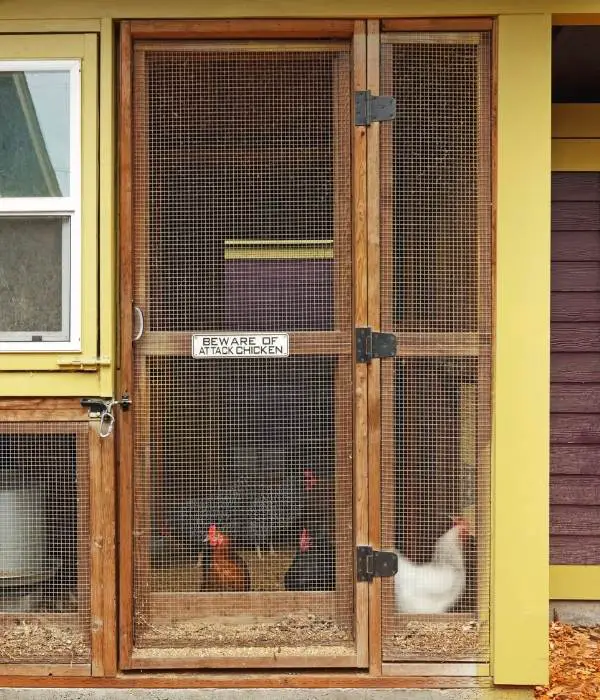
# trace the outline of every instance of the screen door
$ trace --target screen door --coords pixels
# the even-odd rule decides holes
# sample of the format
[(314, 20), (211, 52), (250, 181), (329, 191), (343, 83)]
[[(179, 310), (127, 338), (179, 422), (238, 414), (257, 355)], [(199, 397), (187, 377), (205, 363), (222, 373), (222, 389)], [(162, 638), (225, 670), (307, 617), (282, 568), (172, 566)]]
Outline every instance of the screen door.
[(125, 277), (132, 275), (130, 304), (124, 304), (123, 321), (132, 325), (130, 372), (133, 405), (123, 425), (121, 474), (131, 493), (122, 509), (122, 664), (134, 668), (245, 666), (357, 666), (356, 599), (354, 582), (352, 212), (352, 40), (295, 40), (135, 41), (124, 45), (124, 106), (122, 132), (130, 141), (130, 161), (131, 205), (130, 241), (123, 244)]
[(412, 663), (413, 673), (472, 675), (476, 664), (489, 659), (488, 596), (490, 560), (489, 527), (491, 336), (491, 64), (490, 33), (485, 31), (383, 31), (380, 44), (380, 86), (383, 94), (393, 96), (399, 105), (396, 119), (381, 126), (380, 142), (381, 328), (397, 337), (397, 357), (381, 361), (382, 442), (381, 447), (381, 520), (382, 544), (399, 552), (399, 572), (395, 579), (385, 579), (382, 588), (382, 647), (384, 664)]

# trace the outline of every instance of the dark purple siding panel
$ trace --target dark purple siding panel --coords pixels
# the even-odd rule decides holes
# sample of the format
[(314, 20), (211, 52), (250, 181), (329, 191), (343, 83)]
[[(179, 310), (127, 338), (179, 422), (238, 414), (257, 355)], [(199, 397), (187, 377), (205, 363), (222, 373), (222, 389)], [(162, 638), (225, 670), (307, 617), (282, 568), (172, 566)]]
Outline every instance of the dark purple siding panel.
[(553, 352), (583, 353), (588, 352), (597, 353), (600, 346), (600, 324), (582, 323), (554, 323), (551, 327), (551, 347)]
[(551, 538), (550, 550), (551, 562), (556, 563), (578, 565), (587, 564), (596, 565), (600, 560), (600, 537), (587, 537), (555, 536)]
[(583, 292), (600, 291), (600, 262), (596, 261), (588, 262), (552, 262), (552, 278), (551, 283), (552, 291), (556, 292), (560, 291), (565, 292)]
[(553, 202), (552, 213), (552, 231), (595, 231), (600, 229), (600, 202), (591, 202)]
[[(239, 260), (227, 261), (225, 268), (225, 287), (227, 291), (226, 318), (226, 329), (240, 331), (251, 330), (288, 332), (310, 330), (331, 330), (333, 322), (333, 302), (332, 261), (328, 260)], [(252, 320), (252, 328), (248, 328), (248, 319)]]
[(552, 234), (552, 244), (551, 253), (553, 261), (589, 261), (600, 260), (600, 231), (559, 231)]
[(551, 310), (553, 322), (600, 322), (600, 292), (553, 292), (551, 296)]
[(553, 352), (551, 356), (551, 382), (600, 382), (600, 354), (596, 353), (575, 353)]
[(584, 506), (557, 505), (552, 506), (551, 529), (551, 535), (591, 536), (600, 537), (600, 508), (596, 506)]
[(565, 172), (553, 173), (552, 182), (552, 200), (555, 202), (565, 202), (572, 201), (581, 202), (585, 201), (600, 202), (600, 173), (586, 172), (573, 173)]
[(587, 413), (594, 410), (600, 414), (600, 384), (560, 384), (554, 383), (551, 387), (551, 404), (553, 413)]
[(550, 499), (551, 505), (600, 505), (600, 480), (594, 476), (553, 475), (551, 482), (551, 495)]
[(552, 473), (558, 475), (564, 474), (579, 475), (593, 475), (600, 478), (600, 445), (551, 445), (550, 454)]
[(600, 173), (554, 173), (552, 185), (552, 227), (551, 370), (551, 492), (550, 507), (551, 529), (551, 564), (600, 564)]
[(552, 412), (551, 419), (551, 440), (552, 444), (600, 444), (600, 414), (564, 414)]

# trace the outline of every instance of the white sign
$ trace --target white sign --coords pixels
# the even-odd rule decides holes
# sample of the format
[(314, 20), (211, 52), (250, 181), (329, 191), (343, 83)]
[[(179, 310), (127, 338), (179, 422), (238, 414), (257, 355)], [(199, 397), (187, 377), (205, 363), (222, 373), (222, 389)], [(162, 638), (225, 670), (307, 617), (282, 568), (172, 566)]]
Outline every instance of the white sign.
[(192, 336), (192, 356), (197, 359), (214, 358), (285, 357), (289, 356), (289, 334), (276, 334), (254, 333), (236, 334), (232, 333), (216, 334), (197, 334)]

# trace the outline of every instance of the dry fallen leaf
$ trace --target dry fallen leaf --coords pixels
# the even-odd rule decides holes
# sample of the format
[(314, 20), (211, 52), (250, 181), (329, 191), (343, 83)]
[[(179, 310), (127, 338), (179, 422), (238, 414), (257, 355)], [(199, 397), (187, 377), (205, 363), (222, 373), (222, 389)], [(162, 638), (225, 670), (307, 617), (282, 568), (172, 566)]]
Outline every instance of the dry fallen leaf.
[(598, 700), (600, 696), (600, 628), (580, 628), (556, 622), (550, 625), (550, 681), (547, 687), (536, 687), (534, 696), (540, 700)]

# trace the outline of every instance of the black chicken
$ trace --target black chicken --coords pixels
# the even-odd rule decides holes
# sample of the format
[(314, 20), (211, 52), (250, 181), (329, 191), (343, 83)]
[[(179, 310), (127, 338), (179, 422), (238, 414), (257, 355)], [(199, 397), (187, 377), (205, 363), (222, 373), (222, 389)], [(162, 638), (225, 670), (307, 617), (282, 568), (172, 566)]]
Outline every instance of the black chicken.
[(317, 483), (317, 477), (312, 469), (305, 469), (302, 474), (298, 473), (283, 484), (258, 483), (247, 478), (240, 481), (234, 486), (226, 485), (211, 489), (200, 497), (193, 498), (172, 509), (170, 518), (174, 534), (187, 550), (199, 556), (198, 564), (206, 571), (210, 562), (210, 549), (206, 543), (209, 528), (212, 523), (227, 534), (236, 548), (255, 548), (259, 553), (265, 549), (286, 548), (293, 547), (297, 542), (300, 531), (309, 523), (311, 508), (311, 495)]
[(284, 578), (284, 585), (286, 591), (328, 591), (335, 590), (335, 554), (333, 545), (322, 528), (317, 528), (314, 538), (305, 527), (301, 533), (298, 545), (298, 551), (291, 565)]
[(312, 507), (311, 498), (318, 480), (313, 470), (308, 468), (303, 471), (302, 478), (298, 475), (286, 483), (279, 485), (265, 485), (253, 499), (249, 499), (243, 506), (246, 516), (243, 520), (244, 533), (233, 533), (238, 535), (237, 540), (257, 549), (258, 553), (265, 549), (284, 549), (292, 547), (297, 543), (300, 531), (310, 522)]

